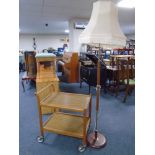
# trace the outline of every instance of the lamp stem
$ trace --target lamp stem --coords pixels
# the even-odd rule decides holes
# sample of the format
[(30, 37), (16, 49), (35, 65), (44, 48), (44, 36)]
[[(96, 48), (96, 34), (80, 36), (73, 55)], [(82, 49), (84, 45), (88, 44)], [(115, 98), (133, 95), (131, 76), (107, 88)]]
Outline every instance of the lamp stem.
[(101, 67), (99, 59), (100, 61), (100, 43), (99, 45), (98, 57), (97, 68), (97, 79), (96, 94), (96, 124), (95, 131), (97, 131), (98, 127), (98, 114), (99, 110), (100, 98), (100, 88), (101, 90), (100, 81), (100, 77)]
[(100, 43), (99, 45), (98, 57), (97, 68), (97, 79), (96, 94), (96, 118), (95, 127), (95, 131), (91, 133), (90, 134), (88, 137), (88, 142), (91, 147), (96, 148), (100, 148), (104, 146), (105, 146), (106, 142), (106, 139), (104, 135), (98, 132), (98, 116), (99, 112), (100, 96), (100, 88), (101, 90), (100, 81), (101, 68), (100, 59)]
[(99, 85), (97, 85), (96, 92), (97, 96), (96, 97), (96, 122), (95, 131), (99, 130), (98, 129), (98, 117), (99, 111), (100, 97), (100, 92), (101, 86)]

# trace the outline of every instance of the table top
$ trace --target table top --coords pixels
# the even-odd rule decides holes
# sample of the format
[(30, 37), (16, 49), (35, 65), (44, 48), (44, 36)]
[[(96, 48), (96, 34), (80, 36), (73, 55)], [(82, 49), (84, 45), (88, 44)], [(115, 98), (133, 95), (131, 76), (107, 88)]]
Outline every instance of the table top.
[(129, 58), (127, 57), (135, 58), (135, 55), (110, 55), (110, 57), (117, 58)]
[(74, 111), (78, 112), (82, 112), (88, 108), (90, 102), (91, 96), (89, 95), (80, 94), (68, 93), (62, 92), (58, 92), (56, 93), (52, 93), (52, 95), (45, 100), (45, 101), (41, 103), (41, 106), (50, 107), (60, 108), (62, 109)]
[(58, 56), (57, 55), (56, 60), (62, 60), (63, 58), (63, 56)]

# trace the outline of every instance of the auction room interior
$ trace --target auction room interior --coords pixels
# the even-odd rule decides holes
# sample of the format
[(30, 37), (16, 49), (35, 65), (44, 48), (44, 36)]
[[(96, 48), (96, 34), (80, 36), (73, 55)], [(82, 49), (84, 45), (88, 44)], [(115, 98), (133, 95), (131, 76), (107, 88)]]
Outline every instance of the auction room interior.
[(133, 0), (19, 0), (19, 151), (21, 155), (77, 155), (81, 154), (90, 155), (135, 155), (135, 8)]

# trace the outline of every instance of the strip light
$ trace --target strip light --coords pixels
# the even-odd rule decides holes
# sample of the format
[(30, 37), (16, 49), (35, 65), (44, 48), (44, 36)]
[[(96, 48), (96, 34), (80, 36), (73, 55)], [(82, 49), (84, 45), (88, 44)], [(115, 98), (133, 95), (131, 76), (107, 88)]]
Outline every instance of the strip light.
[(128, 8), (135, 8), (134, 1), (135, 0), (120, 0), (122, 1), (118, 2), (117, 6), (119, 7)]
[(69, 33), (69, 30), (67, 29), (66, 28), (65, 33)]

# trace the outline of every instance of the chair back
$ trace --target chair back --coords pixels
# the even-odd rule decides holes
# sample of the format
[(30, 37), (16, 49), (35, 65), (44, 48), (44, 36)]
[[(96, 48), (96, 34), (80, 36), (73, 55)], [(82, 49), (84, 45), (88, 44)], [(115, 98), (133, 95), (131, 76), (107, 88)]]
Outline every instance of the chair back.
[(116, 62), (117, 70), (118, 70), (117, 75), (117, 79), (118, 81), (122, 81), (127, 79), (127, 83), (129, 83), (129, 79), (134, 79), (135, 77), (135, 59), (130, 57), (126, 58), (117, 58)]

